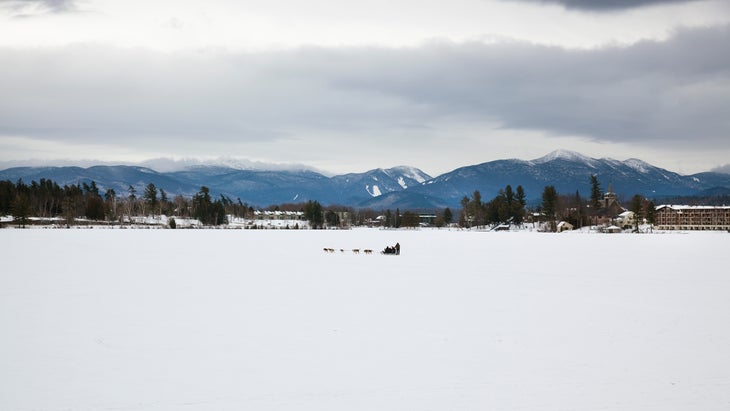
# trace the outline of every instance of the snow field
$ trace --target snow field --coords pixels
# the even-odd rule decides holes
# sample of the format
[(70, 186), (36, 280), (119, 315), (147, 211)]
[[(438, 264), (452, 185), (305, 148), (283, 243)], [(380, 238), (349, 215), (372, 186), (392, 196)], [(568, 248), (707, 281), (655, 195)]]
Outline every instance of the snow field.
[[(238, 230), (0, 230), (0, 331), (0, 409), (9, 410), (485, 410), (727, 410), (730, 406), (730, 262), (728, 233), (625, 235), (490, 233), (428, 230), (408, 231), (357, 229), (348, 231)], [(403, 248), (400, 256), (352, 254), (351, 248), (380, 250), (398, 241)], [(334, 254), (323, 253), (324, 246), (337, 249)]]

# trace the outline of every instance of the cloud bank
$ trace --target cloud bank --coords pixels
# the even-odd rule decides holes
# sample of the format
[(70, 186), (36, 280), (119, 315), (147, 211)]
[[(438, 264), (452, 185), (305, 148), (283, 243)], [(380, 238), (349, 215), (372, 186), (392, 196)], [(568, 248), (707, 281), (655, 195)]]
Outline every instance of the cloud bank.
[(531, 3), (556, 4), (561, 5), (568, 9), (572, 9), (596, 11), (611, 11), (643, 7), (647, 6), (664, 4), (687, 3), (700, 0), (512, 0)]
[(677, 31), (668, 41), (645, 41), (626, 47), (574, 50), (515, 42), (494, 44), (437, 42), (409, 48), (359, 47), (333, 48), (304, 48), (254, 53), (198, 52), (158, 53), (136, 49), (82, 46), (19, 50), (0, 48), (0, 135), (65, 144), (98, 144), (149, 147), (163, 154), (185, 147), (187, 156), (197, 152), (214, 156), (247, 155), (264, 146), (297, 147), (304, 162), (330, 149), (403, 150), (438, 140), (458, 145), (464, 129), (488, 142), (494, 130), (534, 131), (556, 137), (573, 136), (604, 143), (630, 143), (655, 148), (730, 150), (730, 52), (730, 26)]
[(76, 0), (0, 0), (0, 9), (5, 9), (10, 11), (16, 17), (30, 17), (35, 15), (39, 15), (53, 13), (61, 13), (77, 11), (78, 9)]

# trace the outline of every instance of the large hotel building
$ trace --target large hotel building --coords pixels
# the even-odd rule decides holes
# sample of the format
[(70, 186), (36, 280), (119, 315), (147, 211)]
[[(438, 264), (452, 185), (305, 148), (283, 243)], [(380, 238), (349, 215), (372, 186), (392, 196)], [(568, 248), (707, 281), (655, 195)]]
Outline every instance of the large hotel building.
[(730, 206), (699, 206), (677, 205), (661, 205), (656, 208), (656, 228), (663, 230), (730, 230)]

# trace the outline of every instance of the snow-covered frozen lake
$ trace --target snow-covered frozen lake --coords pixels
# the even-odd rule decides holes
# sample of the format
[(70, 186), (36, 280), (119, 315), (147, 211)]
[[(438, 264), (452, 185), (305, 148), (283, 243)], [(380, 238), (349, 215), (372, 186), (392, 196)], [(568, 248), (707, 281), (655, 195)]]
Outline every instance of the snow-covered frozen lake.
[[(0, 409), (16, 411), (157, 410), (439, 410), (730, 410), (730, 233), (628, 235), (505, 233), (442, 231), (393, 231), (358, 229), (347, 231), (151, 230), (6, 230), (0, 230)], [(381, 249), (398, 241), (403, 248), (400, 256), (353, 254), (338, 249)], [(324, 246), (339, 250), (331, 255), (323, 252)]]

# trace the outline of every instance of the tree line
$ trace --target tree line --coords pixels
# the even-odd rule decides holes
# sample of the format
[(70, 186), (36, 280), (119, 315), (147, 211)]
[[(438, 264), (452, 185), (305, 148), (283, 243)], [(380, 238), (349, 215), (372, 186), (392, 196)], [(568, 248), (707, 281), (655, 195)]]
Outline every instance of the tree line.
[(511, 185), (507, 185), (504, 189), (500, 189), (497, 195), (491, 200), (487, 202), (482, 201), (481, 194), (478, 190), (473, 193), (471, 198), (466, 196), (462, 198), (461, 203), (462, 209), (459, 221), (459, 225), (465, 228), (495, 225), (505, 223), (509, 223), (519, 225), (523, 223), (526, 212), (526, 196), (524, 190), (521, 185), (516, 187), (516, 191), (512, 189)]
[[(140, 193), (136, 187), (129, 185), (125, 193), (118, 193), (111, 188), (102, 191), (94, 181), (61, 186), (48, 178), (26, 184), (21, 179), (14, 183), (8, 180), (0, 181), (0, 215), (12, 215), (21, 226), (28, 224), (30, 217), (49, 218), (62, 218), (66, 225), (76, 224), (80, 220), (124, 224), (132, 221), (132, 216), (163, 215), (198, 219), (203, 225), (219, 225), (228, 223), (228, 216), (240, 218), (253, 218), (254, 208), (239, 199), (234, 200), (224, 195), (214, 198), (205, 185), (191, 197), (176, 195), (171, 198), (166, 191), (152, 183), (147, 184)], [(313, 228), (338, 227), (351, 224), (365, 225), (374, 220), (380, 215), (386, 215), (382, 225), (386, 227), (417, 227), (420, 222), (419, 215), (411, 211), (377, 211), (369, 209), (359, 209), (338, 205), (322, 206), (317, 200), (298, 203), (286, 203), (265, 208), (270, 211), (302, 211)], [(438, 224), (449, 224), (453, 216), (448, 208), (436, 218)], [(340, 221), (343, 215), (349, 216), (347, 221)]]
[[(395, 211), (388, 209), (384, 210), (358, 209), (351, 207), (335, 205), (326, 207), (314, 199), (300, 205), (306, 219), (312, 228), (319, 229), (326, 227), (338, 227), (351, 224), (358, 226), (376, 225), (386, 228), (415, 228), (420, 226), (421, 220), (419, 213), (409, 210), (403, 212), (397, 207)], [(447, 207), (434, 216), (433, 226), (442, 227), (453, 222), (453, 212)], [(343, 222), (339, 216), (346, 213), (349, 217), (349, 221)]]
[[(22, 225), (27, 224), (29, 217), (52, 218), (61, 217), (69, 225), (80, 219), (121, 223), (130, 222), (132, 216), (149, 215), (172, 215), (185, 218), (194, 218), (206, 225), (226, 225), (228, 215), (243, 218), (252, 218), (254, 209), (239, 198), (234, 201), (223, 194), (214, 199), (205, 185), (191, 197), (176, 195), (171, 199), (165, 190), (149, 182), (140, 194), (135, 187), (130, 185), (125, 193), (119, 193), (110, 188), (102, 192), (94, 181), (62, 186), (51, 180), (41, 179), (27, 184), (20, 180), (13, 184), (10, 180), (0, 181), (0, 215), (11, 215)], [(413, 211), (358, 209), (339, 205), (323, 206), (317, 201), (311, 200), (306, 202), (271, 206), (267, 210), (301, 211), (312, 228), (337, 227), (352, 224), (360, 226), (374, 224), (387, 228), (418, 227), (421, 222), (419, 214)], [(467, 228), (507, 224), (522, 225), (528, 213), (525, 190), (520, 185), (514, 190), (508, 184), (489, 201), (483, 201), (479, 191), (474, 191), (471, 197), (462, 197), (458, 225)], [(602, 211), (601, 204), (603, 193), (596, 175), (590, 175), (591, 191), (588, 199), (582, 197), (578, 191), (571, 195), (559, 194), (553, 185), (545, 186), (539, 204), (531, 212), (549, 224), (549, 229), (555, 231), (557, 221), (566, 221), (576, 227), (595, 225)], [(642, 219), (654, 224), (655, 204), (641, 195), (634, 195), (629, 202), (629, 210), (635, 213), (635, 230)], [(454, 213), (448, 207), (436, 213), (432, 224), (440, 227), (453, 223)], [(340, 221), (346, 214), (349, 221)]]
[[(590, 181), (591, 189), (589, 198), (583, 198), (577, 190), (574, 195), (559, 194), (553, 185), (545, 186), (541, 198), (541, 202), (535, 211), (543, 221), (548, 223), (549, 231), (557, 231), (557, 221), (565, 221), (578, 228), (591, 225), (597, 225), (600, 219), (613, 217), (603, 207), (602, 201), (604, 194), (596, 175), (590, 175)], [(639, 223), (644, 220), (651, 225), (656, 223), (656, 207), (654, 202), (636, 193), (629, 201), (628, 210), (634, 213), (634, 230), (638, 231)]]
[(211, 197), (209, 189), (203, 185), (198, 193), (189, 198), (179, 195), (170, 198), (165, 190), (150, 182), (139, 195), (135, 187), (130, 185), (126, 193), (121, 194), (110, 188), (102, 192), (94, 181), (62, 186), (51, 180), (41, 179), (27, 184), (20, 180), (13, 184), (10, 180), (0, 181), (0, 215), (11, 215), (22, 225), (27, 224), (30, 217), (51, 218), (61, 217), (68, 225), (72, 224), (78, 219), (116, 223), (130, 222), (132, 216), (147, 215), (173, 215), (185, 218), (195, 218), (207, 225), (218, 225), (227, 223), (227, 215), (244, 217), (248, 213), (252, 213), (254, 209), (239, 199), (235, 201), (223, 195), (215, 199)]

